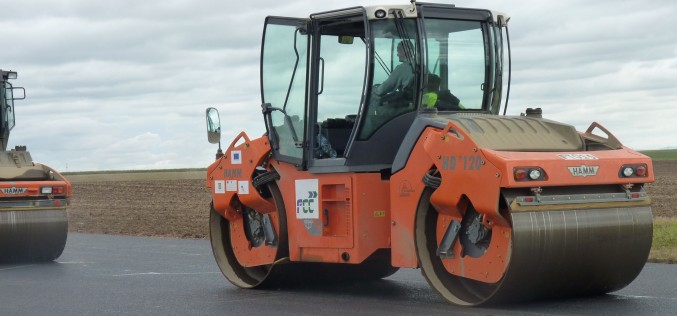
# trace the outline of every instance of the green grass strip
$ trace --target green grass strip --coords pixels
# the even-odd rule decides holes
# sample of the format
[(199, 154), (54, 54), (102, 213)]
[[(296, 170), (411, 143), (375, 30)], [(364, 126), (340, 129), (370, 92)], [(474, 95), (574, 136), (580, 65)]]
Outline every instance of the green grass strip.
[(653, 236), (653, 242), (649, 257), (649, 262), (673, 263), (677, 263), (677, 218), (665, 218), (659, 217), (654, 219)]
[(654, 160), (677, 160), (677, 149), (667, 149), (665, 150), (648, 150), (642, 151), (640, 152), (650, 157)]

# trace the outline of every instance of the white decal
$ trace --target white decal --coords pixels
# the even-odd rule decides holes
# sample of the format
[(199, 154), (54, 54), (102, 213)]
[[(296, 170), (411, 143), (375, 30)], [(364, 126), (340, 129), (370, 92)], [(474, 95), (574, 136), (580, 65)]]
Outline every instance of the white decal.
[(237, 184), (237, 180), (226, 180), (226, 191), (230, 192), (234, 192), (238, 191)]
[(296, 204), (296, 217), (299, 219), (319, 219), (318, 183), (318, 179), (308, 179), (304, 180), (295, 180)]
[(225, 181), (223, 180), (215, 180), (214, 185), (214, 190), (216, 194), (224, 194), (225, 192)]
[(237, 181), (238, 183), (238, 194), (240, 194), (244, 195), (249, 194), (249, 182), (247, 181)]
[(22, 194), (26, 192), (27, 190), (27, 188), (22, 188), (12, 187), (10, 188), (2, 188), (2, 192), (7, 195)]
[(566, 160), (596, 160), (599, 159), (595, 156), (591, 154), (560, 154), (558, 156)]
[(237, 150), (239, 151), (232, 151), (231, 154), (231, 164), (235, 165), (236, 164), (242, 164), (242, 156), (241, 151)]
[(590, 166), (582, 165), (580, 166), (568, 167), (569, 170), (573, 177), (579, 177), (596, 176), (599, 168), (599, 166)]

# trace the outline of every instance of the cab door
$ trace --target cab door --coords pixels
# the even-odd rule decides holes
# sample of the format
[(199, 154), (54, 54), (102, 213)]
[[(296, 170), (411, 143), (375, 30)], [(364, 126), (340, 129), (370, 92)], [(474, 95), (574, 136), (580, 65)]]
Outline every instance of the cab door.
[(261, 56), (261, 93), (264, 118), (274, 157), (279, 161), (291, 163), (301, 170), (305, 167), (304, 148), (307, 141), (306, 121), (307, 115), (306, 105), (308, 101), (307, 94), (308, 34), (307, 30), (308, 20), (304, 19), (277, 17), (267, 17), (265, 24)]
[(13, 95), (13, 89), (24, 89), (22, 88), (13, 88), (11, 84), (6, 81), (4, 82), (0, 81), (0, 141), (2, 145), (2, 150), (6, 150), (6, 148), (9, 136), (10, 130), (14, 127), (15, 123), (14, 108), (13, 102), (15, 99)]

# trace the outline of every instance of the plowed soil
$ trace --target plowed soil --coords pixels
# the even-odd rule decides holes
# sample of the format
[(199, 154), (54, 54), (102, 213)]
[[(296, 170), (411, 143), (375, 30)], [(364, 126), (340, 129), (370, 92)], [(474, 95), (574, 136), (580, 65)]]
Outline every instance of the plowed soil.
[(656, 175), (656, 181), (647, 187), (648, 192), (653, 201), (652, 206), (654, 216), (663, 217), (677, 217), (677, 161), (654, 161), (654, 171)]
[(152, 236), (161, 236), (187, 238), (204, 238), (208, 236), (208, 223), (210, 196), (206, 189), (204, 177), (207, 172), (200, 172), (199, 175), (179, 177), (153, 173), (104, 175), (99, 182), (95, 177), (89, 177), (83, 181), (76, 176), (67, 176), (73, 183), (73, 200), (68, 210), (69, 218), (69, 230), (74, 232)]
[[(74, 175), (67, 176), (73, 183), (74, 196), (68, 211), (70, 230), (74, 232), (191, 238), (206, 238), (208, 234), (208, 223), (210, 196), (205, 187), (205, 172), (201, 172), (157, 172)], [(677, 161), (656, 161), (653, 166), (658, 180), (646, 188), (653, 201), (653, 216), (668, 217), (677, 217)]]

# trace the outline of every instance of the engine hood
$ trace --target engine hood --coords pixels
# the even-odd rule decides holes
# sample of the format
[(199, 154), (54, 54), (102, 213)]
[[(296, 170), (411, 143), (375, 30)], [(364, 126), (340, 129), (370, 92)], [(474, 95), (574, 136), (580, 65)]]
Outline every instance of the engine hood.
[(481, 115), (465, 116), (449, 114), (432, 116), (428, 118), (434, 123), (432, 125), (442, 128), (451, 121), (468, 133), (479, 146), (498, 151), (531, 151), (535, 152), (548, 151), (584, 151), (584, 144), (582, 138), (573, 126), (545, 119), (521, 116), (509, 116)]

